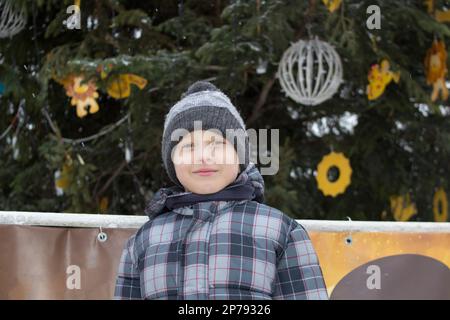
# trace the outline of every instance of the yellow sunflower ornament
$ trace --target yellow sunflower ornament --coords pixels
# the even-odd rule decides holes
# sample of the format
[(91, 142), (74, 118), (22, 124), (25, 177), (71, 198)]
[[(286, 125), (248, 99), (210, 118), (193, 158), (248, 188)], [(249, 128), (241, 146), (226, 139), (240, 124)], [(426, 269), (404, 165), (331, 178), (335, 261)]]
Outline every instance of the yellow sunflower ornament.
[[(349, 160), (341, 153), (330, 152), (331, 153), (323, 157), (322, 161), (318, 164), (316, 179), (318, 184), (318, 188), (322, 191), (324, 195), (335, 197), (339, 194), (344, 193), (346, 189), (350, 184), (352, 171)], [(329, 170), (335, 166), (339, 171), (339, 178), (335, 181), (329, 181), (328, 174)]]
[(447, 197), (446, 193), (442, 187), (435, 192), (433, 199), (433, 206), (434, 220), (437, 222), (444, 222), (448, 221), (448, 204)]

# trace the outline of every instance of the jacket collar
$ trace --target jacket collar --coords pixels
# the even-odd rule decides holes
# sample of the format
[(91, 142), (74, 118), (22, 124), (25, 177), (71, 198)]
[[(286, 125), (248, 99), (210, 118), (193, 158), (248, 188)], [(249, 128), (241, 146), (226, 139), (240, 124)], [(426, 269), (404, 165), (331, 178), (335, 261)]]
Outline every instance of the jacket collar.
[(232, 202), (248, 200), (254, 200), (263, 204), (264, 198), (264, 181), (260, 173), (254, 163), (250, 162), (246, 169), (239, 174), (235, 181), (225, 188), (213, 194), (200, 195), (191, 192), (187, 192), (179, 186), (175, 186), (159, 189), (154, 196), (148, 203), (144, 211), (151, 219), (164, 212), (173, 211), (182, 214), (190, 214), (183, 211), (186, 210), (192, 209), (192, 205), (199, 203), (204, 205), (208, 202), (215, 202), (220, 206), (224, 206), (228, 202)]

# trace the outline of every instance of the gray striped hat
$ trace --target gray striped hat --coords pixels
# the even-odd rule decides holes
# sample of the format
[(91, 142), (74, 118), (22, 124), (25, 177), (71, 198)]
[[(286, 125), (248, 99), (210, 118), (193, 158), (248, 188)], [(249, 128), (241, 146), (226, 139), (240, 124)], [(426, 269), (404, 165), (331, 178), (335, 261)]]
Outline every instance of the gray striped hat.
[[(203, 81), (197, 81), (191, 85), (181, 98), (170, 110), (165, 118), (164, 128), (162, 140), (162, 158), (164, 166), (169, 177), (174, 183), (181, 187), (183, 187), (177, 178), (172, 158), (172, 150), (183, 137), (182, 132), (191, 132), (198, 128), (200, 123), (202, 130), (206, 130), (215, 129), (220, 131), (224, 138), (228, 138), (235, 148), (239, 157), (240, 167), (240, 171), (245, 170), (249, 163), (249, 140), (244, 121), (235, 107), (227, 96), (215, 86), (209, 82)], [(227, 134), (227, 129), (232, 129), (236, 130), (234, 135)], [(187, 130), (185, 131), (178, 131), (177, 129)]]

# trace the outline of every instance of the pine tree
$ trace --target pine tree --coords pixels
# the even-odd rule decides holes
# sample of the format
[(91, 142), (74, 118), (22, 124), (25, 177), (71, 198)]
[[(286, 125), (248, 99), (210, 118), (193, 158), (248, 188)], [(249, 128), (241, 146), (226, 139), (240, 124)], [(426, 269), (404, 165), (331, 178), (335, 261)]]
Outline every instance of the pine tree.
[[(197, 0), (159, 1), (81, 0), (81, 29), (68, 29), (64, 23), (71, 14), (65, 11), (74, 1), (44, 0), (0, 0), (13, 3), (17, 10), (25, 8), (27, 25), (20, 33), (0, 41), (0, 82), (5, 86), (0, 102), (0, 206), (2, 210), (142, 214), (145, 204), (158, 188), (170, 184), (162, 166), (160, 145), (164, 116), (190, 84), (199, 79), (210, 80), (227, 93), (241, 112), (249, 128), (280, 129), (280, 172), (274, 176), (265, 176), (267, 202), (296, 218), (341, 219), (346, 218), (371, 220), (392, 219), (390, 196), (410, 194), (417, 208), (416, 220), (433, 220), (432, 205), (434, 191), (440, 186), (449, 191), (450, 109), (446, 102), (430, 100), (431, 87), (426, 83), (423, 60), (435, 37), (448, 43), (450, 32), (447, 22), (439, 22), (428, 12), (425, 1), (344, 0), (338, 10), (330, 13), (320, 0), (293, 0), (203, 1)], [(341, 57), (344, 70), (344, 83), (332, 98), (316, 106), (302, 106), (285, 95), (276, 76), (281, 56), (292, 43), (313, 35), (333, 45)], [(324, 196), (318, 188), (315, 177), (318, 163), (331, 150), (342, 152), (350, 159), (353, 173), (351, 184), (344, 193), (336, 197)], [(79, 119), (60, 80), (71, 74), (82, 75), (85, 80), (93, 79), (98, 87), (98, 112)], [(389, 84), (380, 99), (369, 102), (365, 93), (369, 67), (385, 58), (389, 60), (393, 70), (400, 72), (400, 82)], [(135, 74), (148, 80), (144, 90), (132, 85), (130, 97), (115, 100), (107, 92), (109, 83), (122, 74)], [(380, 30), (369, 30), (366, 25), (368, 5), (379, 5), (382, 17)], [(55, 194), (55, 174), (57, 170), (64, 178), (64, 196)], [(435, 10), (446, 10), (448, 1), (434, 1)], [(351, 129), (343, 122), (351, 116), (358, 121)], [(132, 161), (125, 160), (125, 149), (132, 153)], [(107, 209), (99, 207), (103, 199), (108, 201)]]

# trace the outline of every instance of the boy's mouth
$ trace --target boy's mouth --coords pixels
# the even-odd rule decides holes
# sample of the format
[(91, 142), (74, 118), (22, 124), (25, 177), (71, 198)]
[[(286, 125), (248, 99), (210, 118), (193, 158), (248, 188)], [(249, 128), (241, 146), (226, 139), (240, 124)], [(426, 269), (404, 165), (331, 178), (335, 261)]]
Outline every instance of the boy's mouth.
[(195, 174), (197, 174), (201, 176), (208, 176), (212, 175), (219, 170), (210, 169), (206, 168), (202, 168), (200, 169), (192, 172)]

